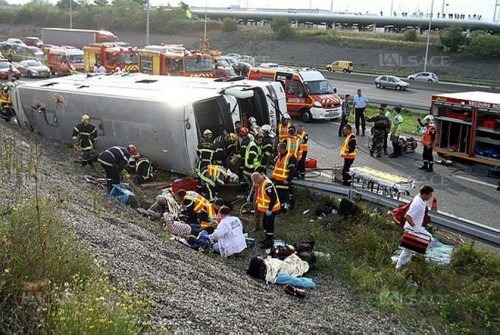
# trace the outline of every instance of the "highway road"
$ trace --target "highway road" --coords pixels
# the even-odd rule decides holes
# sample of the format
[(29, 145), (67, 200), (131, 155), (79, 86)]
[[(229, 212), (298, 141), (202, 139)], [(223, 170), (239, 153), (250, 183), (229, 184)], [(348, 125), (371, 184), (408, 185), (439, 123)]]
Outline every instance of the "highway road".
[[(412, 197), (423, 184), (429, 184), (434, 188), (438, 198), (438, 210), (445, 212), (490, 226), (500, 228), (500, 221), (498, 217), (500, 210), (500, 191), (496, 191), (496, 187), (499, 180), (487, 177), (487, 169), (482, 166), (469, 166), (456, 164), (450, 168), (435, 163), (435, 173), (428, 173), (417, 169), (421, 164), (421, 148), (419, 147), (416, 153), (408, 154), (396, 159), (391, 159), (386, 156), (379, 158), (372, 158), (367, 150), (368, 144), (368, 137), (360, 137), (358, 154), (353, 166), (368, 166), (383, 171), (410, 178), (416, 182), (416, 189), (411, 192)], [(319, 167), (330, 168), (337, 164), (341, 165), (343, 161), (339, 155), (339, 151), (343, 140), (337, 136), (338, 124), (334, 122), (317, 122), (304, 125), (309, 134), (309, 141), (310, 145), (308, 157), (317, 158)], [(435, 154), (435, 160), (442, 159)], [(324, 171), (325, 176), (332, 172)]]
[(411, 87), (406, 91), (398, 91), (391, 89), (377, 89), (373, 83), (376, 76), (372, 75), (357, 74), (353, 73), (349, 74), (339, 73), (338, 72), (332, 73), (326, 71), (322, 72), (342, 96), (347, 93), (354, 95), (357, 89), (361, 89), (366, 96), (374, 102), (392, 105), (400, 104), (406, 106), (410, 109), (420, 109), (426, 112), (429, 108), (432, 95), (444, 93), (451, 93), (469, 91), (477, 91), (500, 92), (498, 89), (488, 87), (441, 83), (436, 84), (423, 82), (418, 82), (402, 79), (410, 83)]

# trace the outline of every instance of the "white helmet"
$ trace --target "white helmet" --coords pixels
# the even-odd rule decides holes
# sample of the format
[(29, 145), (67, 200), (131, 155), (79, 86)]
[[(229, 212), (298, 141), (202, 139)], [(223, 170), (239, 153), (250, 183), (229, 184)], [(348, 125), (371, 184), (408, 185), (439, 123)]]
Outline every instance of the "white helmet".
[(256, 117), (251, 117), (247, 120), (250, 121), (248, 122), (252, 124), (257, 122), (255, 118)]
[(268, 124), (266, 124), (262, 126), (261, 129), (264, 132), (270, 133), (272, 129), (270, 125)]
[(430, 115), (428, 115), (424, 117), (423, 120), (428, 122), (431, 123), (434, 121), (434, 116)]

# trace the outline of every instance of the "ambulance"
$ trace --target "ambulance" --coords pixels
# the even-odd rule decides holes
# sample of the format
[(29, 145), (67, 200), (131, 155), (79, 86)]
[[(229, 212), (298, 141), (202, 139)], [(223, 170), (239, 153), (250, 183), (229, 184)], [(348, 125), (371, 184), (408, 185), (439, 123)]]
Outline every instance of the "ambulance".
[(84, 69), (83, 52), (80, 50), (75, 48), (69, 47), (54, 47), (47, 50), (47, 67), (49, 67), (50, 71), (53, 75), (60, 76), (69, 75), (75, 72), (84, 72), (85, 68)]
[(276, 81), (281, 83), (286, 93), (287, 109), (290, 116), (299, 118), (304, 122), (309, 122), (313, 120), (331, 120), (341, 117), (341, 100), (334, 90), (329, 81), (318, 71), (307, 69), (281, 68), (260, 68), (251, 68), (248, 75), (248, 80)]

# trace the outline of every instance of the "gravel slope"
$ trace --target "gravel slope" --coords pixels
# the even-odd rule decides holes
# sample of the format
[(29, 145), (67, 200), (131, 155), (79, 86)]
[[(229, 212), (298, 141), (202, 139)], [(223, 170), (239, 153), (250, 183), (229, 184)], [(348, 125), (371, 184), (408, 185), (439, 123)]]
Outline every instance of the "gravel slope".
[[(14, 141), (20, 158), (30, 151), (20, 143), (25, 140), (33, 148), (35, 141), (41, 141), (42, 151), (40, 170), (42, 195), (51, 196), (59, 192), (65, 200), (61, 214), (67, 224), (75, 229), (80, 240), (95, 256), (97, 261), (109, 274), (111, 281), (142, 297), (149, 297), (155, 302), (149, 321), (158, 326), (164, 325), (182, 333), (281, 333), (344, 334), (349, 333), (396, 334), (413, 332), (402, 327), (397, 320), (392, 320), (375, 311), (366, 303), (353, 296), (344, 282), (319, 274), (313, 276), (319, 288), (310, 292), (307, 298), (302, 300), (286, 295), (277, 287), (252, 279), (242, 271), (252, 254), (261, 253), (256, 249), (249, 251), (240, 259), (224, 259), (195, 252), (167, 239), (159, 227), (138, 215), (131, 209), (107, 198), (103, 191), (99, 191), (98, 198), (106, 210), (97, 215), (93, 212), (93, 189), (91, 185), (82, 182), (82, 172), (77, 165), (69, 162), (70, 151), (55, 144), (41, 140), (32, 134), (19, 134), (15, 125), (6, 126), (2, 121), (0, 125), (0, 141)], [(1, 204), (12, 203), (16, 182), (4, 177), (0, 199)], [(24, 184), (27, 191), (33, 188), (33, 183), (28, 181)]]

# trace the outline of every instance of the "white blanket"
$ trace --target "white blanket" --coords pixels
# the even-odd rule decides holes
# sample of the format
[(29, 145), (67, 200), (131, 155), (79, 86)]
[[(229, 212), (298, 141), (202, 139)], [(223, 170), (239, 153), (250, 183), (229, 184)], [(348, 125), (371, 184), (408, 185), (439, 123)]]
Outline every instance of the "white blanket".
[(284, 273), (289, 275), (293, 277), (297, 277), (301, 276), (309, 270), (309, 264), (298, 257), (296, 253), (295, 253), (287, 257), (284, 261), (278, 259), (269, 257), (263, 260), (266, 266), (266, 282), (275, 283), (278, 273)]

